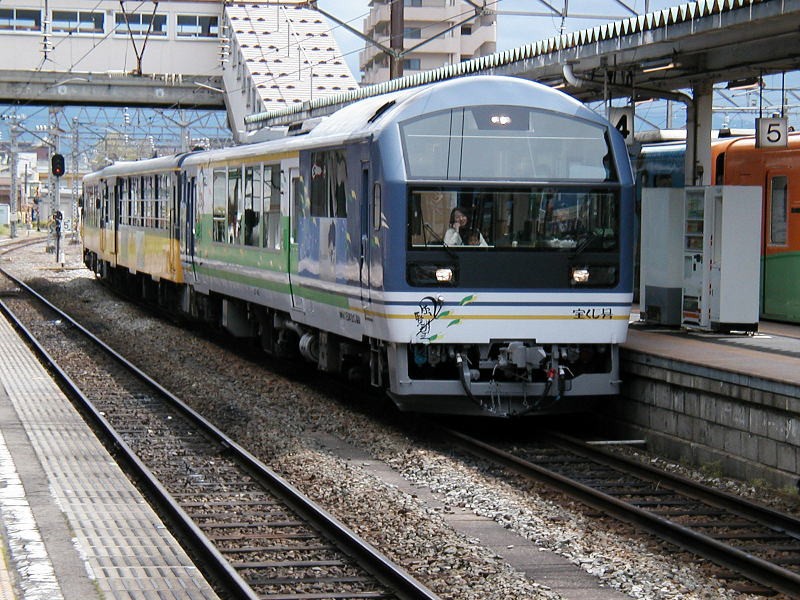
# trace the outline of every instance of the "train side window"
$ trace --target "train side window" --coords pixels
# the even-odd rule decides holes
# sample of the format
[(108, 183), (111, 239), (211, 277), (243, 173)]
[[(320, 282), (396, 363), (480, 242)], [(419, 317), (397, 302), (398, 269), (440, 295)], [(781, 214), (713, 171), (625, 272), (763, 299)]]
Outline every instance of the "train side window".
[(381, 229), (382, 219), (382, 208), (381, 187), (380, 183), (376, 182), (373, 189), (373, 196), (372, 201), (373, 205), (372, 209), (373, 227), (373, 231), (378, 231)]
[(788, 181), (786, 176), (776, 176), (771, 178), (770, 184), (769, 225), (769, 240), (771, 244), (778, 245), (785, 245), (787, 242), (787, 196)]
[(131, 208), (131, 220), (130, 225), (135, 226), (139, 226), (142, 225), (140, 221), (142, 212), (141, 207), (141, 197), (139, 191), (139, 178), (135, 177), (128, 178), (128, 192), (129, 204)]
[(231, 244), (235, 244), (239, 242), (239, 233), (241, 228), (242, 214), (242, 200), (241, 196), (242, 176), (242, 168), (229, 168), (228, 173), (228, 193), (227, 197), (228, 201), (228, 236), (227, 241)]
[(725, 181), (725, 153), (723, 152), (718, 155), (715, 162), (715, 185), (724, 185)]
[(280, 168), (277, 164), (273, 166), (265, 166), (263, 180), (264, 198), (263, 209), (264, 213), (263, 242), (263, 246), (268, 249), (277, 250), (281, 249), (280, 221), (281, 183)]
[(245, 246), (259, 246), (260, 242), (260, 226), (262, 210), (262, 165), (255, 167), (246, 167), (244, 181), (244, 218), (243, 241)]
[(216, 242), (225, 242), (225, 237), (227, 212), (227, 172), (225, 167), (214, 169), (213, 174), (213, 204), (212, 227), (212, 239)]
[(311, 216), (346, 218), (347, 214), (346, 207), (347, 198), (346, 193), (347, 173), (345, 155), (341, 150), (311, 152), (311, 182), (310, 186)]

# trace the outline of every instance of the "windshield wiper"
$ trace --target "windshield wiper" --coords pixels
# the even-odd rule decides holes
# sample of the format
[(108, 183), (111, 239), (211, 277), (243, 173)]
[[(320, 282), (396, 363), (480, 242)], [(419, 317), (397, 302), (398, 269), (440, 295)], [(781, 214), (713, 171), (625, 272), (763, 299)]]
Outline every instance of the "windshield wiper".
[(605, 237), (604, 233), (602, 234), (595, 231), (588, 235), (575, 246), (574, 252), (570, 256), (570, 258), (574, 258), (581, 254), (588, 246), (598, 239), (604, 238)]
[[(451, 248), (446, 244), (441, 236), (426, 222), (423, 226), (423, 231), (429, 231), (435, 241), (441, 244), (443, 249), (446, 251), (451, 258), (455, 259), (458, 257)], [(426, 247), (428, 247), (427, 241), (426, 237)]]

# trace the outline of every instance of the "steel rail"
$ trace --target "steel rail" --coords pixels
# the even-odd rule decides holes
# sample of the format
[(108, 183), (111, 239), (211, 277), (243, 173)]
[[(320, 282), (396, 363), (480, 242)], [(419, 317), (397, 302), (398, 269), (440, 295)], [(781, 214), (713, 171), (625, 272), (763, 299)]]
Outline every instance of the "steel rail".
[[(335, 541), (341, 549), (403, 600), (438, 600), (438, 596), (358, 536), (332, 515), (306, 496), (198, 413), (76, 321), (19, 279), (1, 269), (2, 273), (17, 285), (57, 314), (121, 365), (169, 401), (174, 408), (217, 443), (226, 448), (229, 456), (239, 462), (251, 476), (274, 493), (299, 515)], [(259, 597), (236, 571), (114, 429), (105, 418), (80, 391), (72, 380), (1, 300), (0, 308), (30, 342), (35, 350), (63, 383), (68, 393), (78, 400), (95, 423), (112, 437), (127, 463), (142, 480), (156, 499), (163, 499), (164, 506), (186, 536), (202, 551), (204, 559), (214, 566), (216, 575), (236, 592), (237, 597), (255, 600)]]
[(800, 575), (723, 543), (689, 528), (637, 507), (564, 476), (549, 470), (475, 438), (453, 430), (445, 430), (445, 434), (456, 444), (472, 454), (504, 466), (524, 476), (544, 483), (604, 513), (641, 528), (688, 551), (698, 554), (732, 571), (773, 590), (800, 597)]

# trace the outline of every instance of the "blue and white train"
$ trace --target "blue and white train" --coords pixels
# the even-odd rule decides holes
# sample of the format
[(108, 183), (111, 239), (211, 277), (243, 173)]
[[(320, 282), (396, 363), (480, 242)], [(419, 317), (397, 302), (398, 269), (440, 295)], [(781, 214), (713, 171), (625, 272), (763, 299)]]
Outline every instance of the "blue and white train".
[[(625, 341), (632, 299), (633, 183), (626, 147), (615, 128), (574, 99), (542, 85), (510, 77), (477, 76), (457, 79), (361, 100), (323, 119), (307, 133), (242, 146), (111, 165), (84, 178), (84, 262), (101, 277), (170, 308), (221, 326), (236, 336), (259, 338), (266, 351), (279, 356), (302, 356), (324, 371), (344, 373), (383, 388), (403, 411), (502, 416), (581, 410), (592, 399), (619, 393), (618, 345)], [(463, 216), (458, 237), (448, 230), (456, 207)]]

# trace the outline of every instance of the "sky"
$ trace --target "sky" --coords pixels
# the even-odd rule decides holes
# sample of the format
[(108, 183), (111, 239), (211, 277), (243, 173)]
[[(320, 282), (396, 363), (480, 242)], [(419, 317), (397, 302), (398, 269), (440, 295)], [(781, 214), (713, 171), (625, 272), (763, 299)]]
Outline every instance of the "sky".
[[(549, 12), (542, 0), (486, 0), (487, 6), (498, 11), (497, 50), (504, 50), (557, 35), (561, 32), (562, 21), (560, 17), (551, 14), (541, 16)], [(595, 26), (612, 20), (634, 16), (632, 10), (642, 15), (646, 10), (653, 11), (680, 4), (681, 0), (568, 0), (549, 0), (548, 4), (563, 11), (565, 3), (569, 6), (568, 15), (594, 15), (602, 18), (587, 18), (569, 17), (563, 22), (567, 32)], [(369, 0), (319, 0), (318, 4), (321, 9), (333, 15), (357, 29), (361, 29), (364, 17), (369, 13)], [(333, 32), (353, 74), (358, 74), (358, 53), (364, 46), (363, 40), (349, 33), (343, 27), (335, 27)], [(524, 12), (537, 14), (525, 16)]]

